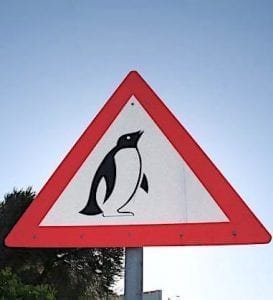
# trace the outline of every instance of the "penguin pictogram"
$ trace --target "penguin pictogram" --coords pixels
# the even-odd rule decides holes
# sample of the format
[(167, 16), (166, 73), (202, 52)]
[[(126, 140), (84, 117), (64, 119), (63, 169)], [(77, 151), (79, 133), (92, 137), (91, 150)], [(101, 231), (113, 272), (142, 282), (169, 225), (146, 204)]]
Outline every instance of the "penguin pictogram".
[[(134, 216), (134, 212), (124, 210), (126, 205), (131, 201), (139, 186), (148, 194), (148, 181), (146, 176), (142, 171), (142, 159), (137, 144), (144, 131), (138, 131), (136, 132), (125, 134), (119, 137), (115, 147), (111, 149), (101, 162), (93, 178), (87, 203), (80, 213), (86, 215), (92, 215), (103, 214), (104, 217), (121, 216)], [(125, 178), (126, 171), (130, 175)]]

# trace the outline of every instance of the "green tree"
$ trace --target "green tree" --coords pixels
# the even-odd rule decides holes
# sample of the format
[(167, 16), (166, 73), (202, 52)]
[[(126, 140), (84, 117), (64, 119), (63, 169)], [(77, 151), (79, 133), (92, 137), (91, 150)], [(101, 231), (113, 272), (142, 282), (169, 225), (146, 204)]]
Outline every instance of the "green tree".
[(5, 237), (34, 198), (35, 194), (30, 187), (26, 190), (15, 190), (11, 193), (5, 195), (4, 199), (0, 204), (0, 238), (2, 242), (0, 246), (0, 269), (4, 269), (8, 267), (21, 279), (23, 284), (34, 285), (48, 284), (57, 291), (57, 299), (76, 299), (80, 296), (89, 296), (93, 299), (102, 299), (109, 295), (113, 294), (112, 288), (117, 279), (120, 277), (123, 267), (123, 260), (124, 254), (123, 249), (119, 248), (65, 249), (56, 248), (52, 249), (42, 249), (8, 248), (4, 246), (4, 239)]
[(47, 285), (38, 285), (36, 286), (23, 284), (17, 275), (12, 273), (10, 269), (7, 268), (0, 271), (0, 300), (10, 300), (14, 299), (21, 300), (19, 299), (25, 300), (23, 299), (34, 300), (56, 300), (55, 295), (54, 297), (55, 292), (52, 288)]

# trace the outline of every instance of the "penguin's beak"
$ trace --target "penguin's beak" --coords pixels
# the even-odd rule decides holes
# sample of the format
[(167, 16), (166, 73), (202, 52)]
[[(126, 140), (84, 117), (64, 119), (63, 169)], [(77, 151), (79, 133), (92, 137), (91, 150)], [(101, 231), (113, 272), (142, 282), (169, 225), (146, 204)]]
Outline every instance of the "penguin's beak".
[(139, 130), (138, 133), (138, 138), (140, 138), (144, 132), (143, 130)]
[(136, 132), (135, 135), (135, 146), (136, 146), (138, 142), (140, 139), (140, 138), (144, 132), (143, 130), (140, 130)]

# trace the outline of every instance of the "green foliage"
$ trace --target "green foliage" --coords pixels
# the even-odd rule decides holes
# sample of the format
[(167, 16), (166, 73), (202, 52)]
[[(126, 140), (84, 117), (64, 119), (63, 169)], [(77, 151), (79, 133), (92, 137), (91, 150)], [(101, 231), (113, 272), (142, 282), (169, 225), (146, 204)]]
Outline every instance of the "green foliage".
[(0, 246), (0, 270), (9, 267), (21, 280), (24, 285), (35, 285), (48, 284), (56, 290), (56, 295), (57, 299), (76, 299), (80, 296), (91, 297), (88, 299), (102, 299), (108, 295), (113, 294), (112, 287), (121, 274), (123, 267), (123, 260), (124, 254), (122, 248), (115, 248), (71, 249), (62, 249), (58, 248), (52, 249), (34, 249), (18, 248), (14, 249), (5, 247), (3, 243), (5, 237), (10, 230), (33, 199), (35, 194), (30, 187), (26, 190), (15, 190), (11, 193), (5, 195), (4, 200), (0, 205), (0, 238), (2, 242)]
[(15, 299), (19, 300), (23, 299), (34, 300), (52, 300), (56, 299), (54, 295), (55, 291), (47, 285), (39, 285), (35, 286), (31, 285), (24, 285), (16, 274), (13, 274), (9, 268), (0, 271), (0, 300), (9, 300)]

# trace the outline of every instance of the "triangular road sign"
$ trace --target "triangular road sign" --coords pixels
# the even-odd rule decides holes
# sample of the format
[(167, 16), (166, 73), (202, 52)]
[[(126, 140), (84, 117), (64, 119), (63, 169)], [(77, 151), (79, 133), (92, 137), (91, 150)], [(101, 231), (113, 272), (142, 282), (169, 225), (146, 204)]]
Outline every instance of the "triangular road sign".
[(132, 71), (128, 75), (79, 139), (5, 240), (6, 246), (19, 247), (130, 247), (160, 245), (212, 245), (266, 243), (272, 239), (270, 235), (223, 176), (184, 128), (137, 72)]

